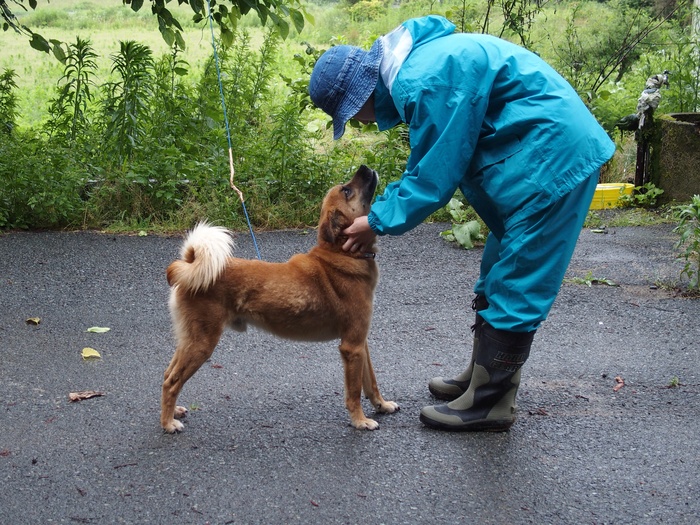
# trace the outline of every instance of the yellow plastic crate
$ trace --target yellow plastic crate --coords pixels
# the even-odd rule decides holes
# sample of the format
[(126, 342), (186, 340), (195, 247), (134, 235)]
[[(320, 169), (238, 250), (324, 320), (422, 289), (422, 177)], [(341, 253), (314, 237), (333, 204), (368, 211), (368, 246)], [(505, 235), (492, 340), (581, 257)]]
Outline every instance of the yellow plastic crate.
[(596, 210), (614, 208), (620, 205), (619, 200), (622, 195), (632, 195), (634, 185), (627, 183), (605, 183), (603, 184), (598, 184), (592, 201), (590, 207), (591, 210)]

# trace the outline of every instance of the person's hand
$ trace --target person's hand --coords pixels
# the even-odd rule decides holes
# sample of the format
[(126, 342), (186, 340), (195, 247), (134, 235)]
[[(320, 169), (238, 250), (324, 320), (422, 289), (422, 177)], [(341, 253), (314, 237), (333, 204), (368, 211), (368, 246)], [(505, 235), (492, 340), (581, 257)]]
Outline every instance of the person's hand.
[(371, 249), (376, 239), (376, 235), (369, 225), (367, 216), (362, 216), (355, 219), (352, 225), (351, 225), (342, 232), (349, 237), (342, 247), (344, 251), (352, 251), (350, 252), (365, 251)]

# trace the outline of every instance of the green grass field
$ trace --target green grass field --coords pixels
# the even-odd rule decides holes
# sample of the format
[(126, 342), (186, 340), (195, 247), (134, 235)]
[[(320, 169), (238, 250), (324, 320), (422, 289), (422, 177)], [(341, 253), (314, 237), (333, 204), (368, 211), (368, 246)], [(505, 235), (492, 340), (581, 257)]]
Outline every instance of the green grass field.
[[(99, 71), (95, 82), (99, 85), (109, 78), (111, 62), (109, 56), (119, 50), (119, 41), (133, 40), (150, 47), (156, 59), (170, 52), (158, 29), (156, 20), (146, 5), (137, 14), (118, 0), (60, 0), (50, 3), (41, 0), (35, 12), (23, 13), (15, 9), (15, 13), (20, 22), (48, 39), (55, 39), (68, 43), (74, 43), (77, 37), (89, 39), (98, 57)], [(46, 118), (49, 101), (54, 95), (54, 89), (62, 74), (63, 66), (53, 55), (31, 49), (28, 37), (9, 30), (0, 34), (0, 72), (8, 68), (17, 72), (19, 108), (19, 126), (26, 127), (37, 125)], [(191, 9), (187, 6), (181, 7), (175, 6), (171, 8), (177, 15), (185, 30), (184, 37), (187, 48), (181, 57), (190, 64), (190, 71), (196, 74), (212, 52), (211, 34), (208, 25), (200, 23), (197, 27), (191, 22)], [(253, 32), (262, 33), (257, 27)], [(251, 19), (250, 26), (256, 22)]]

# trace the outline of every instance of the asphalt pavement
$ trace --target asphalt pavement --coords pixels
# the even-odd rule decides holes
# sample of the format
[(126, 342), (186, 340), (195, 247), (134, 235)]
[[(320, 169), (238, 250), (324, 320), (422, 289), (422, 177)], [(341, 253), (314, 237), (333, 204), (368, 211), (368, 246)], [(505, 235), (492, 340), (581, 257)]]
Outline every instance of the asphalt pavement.
[[(82, 523), (263, 524), (617, 524), (700, 524), (700, 328), (700, 302), (674, 293), (684, 263), (674, 254), (672, 226), (609, 228), (605, 234), (584, 229), (562, 290), (550, 315), (536, 335), (530, 359), (524, 367), (517, 422), (508, 433), (455, 434), (428, 430), (418, 421), (420, 407), (435, 402), (426, 388), (429, 377), (459, 372), (466, 366), (471, 342), (471, 289), (478, 274), (481, 249), (464, 251), (438, 238), (445, 224), (427, 224), (401, 237), (381, 238), (378, 259), (381, 275), (369, 345), (383, 397), (400, 403), (400, 413), (376, 416), (381, 428), (372, 432), (352, 429), (343, 402), (343, 375), (336, 343), (303, 343), (280, 340), (256, 330), (226, 333), (210, 361), (185, 385), (179, 402), (190, 408), (183, 433), (168, 436), (159, 427), (160, 384), (173, 351), (165, 267), (179, 252), (181, 237), (119, 236), (94, 232), (21, 232), (0, 234), (0, 524)], [(262, 258), (278, 262), (313, 246), (315, 230), (257, 233)], [(256, 257), (249, 233), (237, 233), (237, 256)], [(70, 392), (97, 391), (101, 396), (71, 403)], [(101, 359), (82, 359), (85, 346), (100, 352)], [(90, 327), (110, 328), (106, 333), (88, 333)]]

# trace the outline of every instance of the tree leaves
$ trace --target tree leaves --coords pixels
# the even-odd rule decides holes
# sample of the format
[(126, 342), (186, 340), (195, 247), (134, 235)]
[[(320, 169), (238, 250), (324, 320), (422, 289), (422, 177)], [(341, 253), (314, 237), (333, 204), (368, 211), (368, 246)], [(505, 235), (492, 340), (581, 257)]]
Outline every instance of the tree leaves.
[[(224, 45), (231, 45), (231, 41), (239, 19), (252, 10), (256, 12), (262, 25), (266, 25), (269, 18), (276, 32), (286, 40), (290, 30), (289, 19), (297, 32), (302, 32), (306, 18), (313, 23), (313, 18), (303, 7), (300, 0), (228, 0), (229, 7), (224, 0), (217, 5), (205, 4), (203, 0), (177, 0), (180, 4), (184, 3), (189, 4), (194, 14), (192, 19), (196, 22), (204, 21), (209, 16), (208, 7), (218, 7), (217, 13), (212, 13), (212, 17), (219, 27)], [(18, 23), (16, 18), (4, 2), (0, 2), (4, 30), (12, 29), (30, 36), (30, 46), (34, 49), (47, 53), (52, 52), (59, 61), (63, 62), (66, 57), (59, 40), (48, 40), (25, 26)], [(177, 46), (181, 49), (185, 49), (185, 41), (182, 36), (183, 28), (179, 21), (165, 5), (168, 0), (152, 0), (151, 7), (152, 14), (156, 16), (159, 29), (164, 40), (170, 47)], [(144, 4), (144, 0), (122, 0), (135, 12), (140, 11)], [(26, 10), (25, 3), (32, 9), (36, 9), (38, 0), (14, 0), (17, 5)]]

